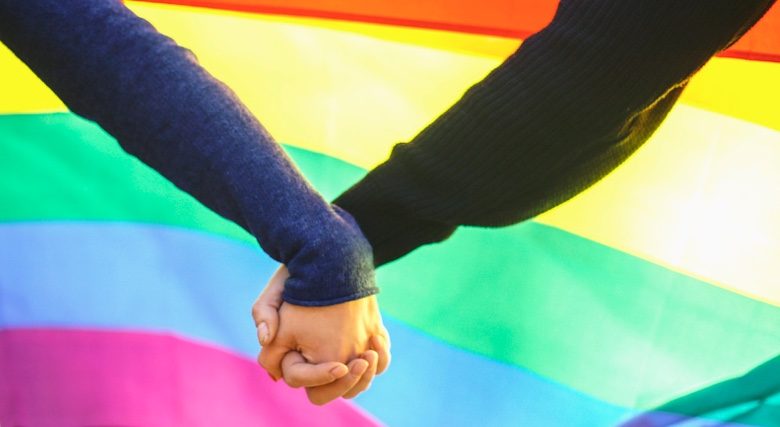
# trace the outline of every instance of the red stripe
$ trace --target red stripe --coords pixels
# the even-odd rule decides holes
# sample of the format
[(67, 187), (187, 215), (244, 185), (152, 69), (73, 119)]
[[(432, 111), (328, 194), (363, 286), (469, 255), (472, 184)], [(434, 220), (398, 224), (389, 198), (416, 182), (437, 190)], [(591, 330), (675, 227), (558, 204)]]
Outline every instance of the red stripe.
[(718, 57), (733, 58), (749, 60), (753, 61), (772, 62), (780, 62), (780, 54), (772, 54), (756, 52), (735, 50), (727, 50), (717, 55)]

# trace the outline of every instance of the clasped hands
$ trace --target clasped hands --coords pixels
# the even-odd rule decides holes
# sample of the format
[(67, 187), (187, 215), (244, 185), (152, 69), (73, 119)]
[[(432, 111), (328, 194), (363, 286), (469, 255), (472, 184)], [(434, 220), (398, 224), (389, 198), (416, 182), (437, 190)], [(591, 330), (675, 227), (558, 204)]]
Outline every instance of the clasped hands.
[(278, 269), (253, 305), (252, 314), (257, 326), (258, 341), (263, 346), (257, 360), (274, 380), (282, 379), (291, 387), (305, 387), (308, 398), (314, 404), (321, 405), (340, 397), (351, 398), (368, 389), (375, 375), (383, 373), (390, 363), (390, 347), (389, 336), (383, 324), (375, 295), (334, 305), (321, 307), (307, 307), (290, 304), (282, 301), (285, 280), (290, 276), (285, 266)]

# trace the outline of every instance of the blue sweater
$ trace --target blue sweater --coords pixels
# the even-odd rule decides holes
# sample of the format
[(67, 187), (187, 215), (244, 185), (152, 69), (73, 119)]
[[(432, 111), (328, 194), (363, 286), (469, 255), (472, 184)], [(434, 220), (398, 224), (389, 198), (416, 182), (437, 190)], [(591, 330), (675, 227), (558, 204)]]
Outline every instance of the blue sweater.
[(310, 187), (279, 146), (229, 89), (211, 76), (199, 65), (193, 54), (159, 33), (146, 21), (136, 16), (117, 0), (0, 0), (0, 39), (23, 61), (76, 113), (96, 122), (116, 139), (127, 152), (137, 157), (217, 213), (235, 222), (251, 233), (270, 256), (288, 267), (290, 276), (285, 285), (284, 298), (287, 302), (309, 306), (330, 305), (374, 294), (378, 291), (374, 279), (371, 247), (350, 215), (326, 201)]

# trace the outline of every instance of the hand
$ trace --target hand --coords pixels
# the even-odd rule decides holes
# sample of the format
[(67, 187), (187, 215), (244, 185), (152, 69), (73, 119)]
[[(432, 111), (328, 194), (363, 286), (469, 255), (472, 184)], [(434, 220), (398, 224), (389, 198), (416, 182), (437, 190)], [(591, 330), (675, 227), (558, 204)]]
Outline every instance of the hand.
[(289, 274), (283, 265), (275, 273), (253, 306), (252, 312), (257, 326), (258, 339), (263, 347), (258, 360), (274, 379), (283, 378), (287, 384), (293, 387), (306, 387), (309, 400), (316, 404), (324, 404), (340, 396), (351, 398), (368, 388), (375, 374), (382, 373), (390, 363), (389, 337), (383, 325), (376, 300), (373, 296), (326, 307), (306, 307), (282, 302), (284, 283)]

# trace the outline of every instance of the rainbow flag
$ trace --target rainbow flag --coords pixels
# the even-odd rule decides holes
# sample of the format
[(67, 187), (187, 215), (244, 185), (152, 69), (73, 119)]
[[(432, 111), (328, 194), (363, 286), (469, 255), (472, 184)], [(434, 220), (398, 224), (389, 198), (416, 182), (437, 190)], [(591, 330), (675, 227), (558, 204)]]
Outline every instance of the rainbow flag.
[[(0, 426), (475, 426), (717, 425), (780, 425), (780, 248), (780, 5), (776, 5), (750, 33), (696, 75), (661, 129), (637, 154), (590, 190), (534, 220), (503, 229), (463, 228), (444, 244), (423, 248), (379, 270), (380, 301), (393, 341), (394, 359), (390, 370), (353, 402), (340, 401), (318, 408), (307, 403), (304, 393), (271, 381), (254, 361), (258, 349), (248, 309), (275, 266), (244, 231), (214, 214), (119, 148), (114, 140), (94, 124), (75, 116), (6, 49), (0, 50)], [(413, 137), (553, 16), (556, 0), (496, 0), (489, 5), (475, 0), (399, 0), (392, 2), (293, 0), (169, 0), (127, 3), (135, 12), (193, 51), (208, 70), (232, 87), (291, 155), (304, 173), (326, 197), (334, 197), (387, 157), (393, 144)]]

